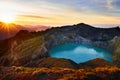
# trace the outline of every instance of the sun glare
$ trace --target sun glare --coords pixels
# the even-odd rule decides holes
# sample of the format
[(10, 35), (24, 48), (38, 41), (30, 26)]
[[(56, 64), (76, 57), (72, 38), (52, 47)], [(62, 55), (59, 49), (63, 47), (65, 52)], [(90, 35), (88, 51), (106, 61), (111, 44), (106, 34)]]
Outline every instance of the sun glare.
[(11, 23), (15, 21), (15, 16), (9, 13), (4, 13), (6, 14), (3, 14), (0, 18), (1, 21), (7, 23)]

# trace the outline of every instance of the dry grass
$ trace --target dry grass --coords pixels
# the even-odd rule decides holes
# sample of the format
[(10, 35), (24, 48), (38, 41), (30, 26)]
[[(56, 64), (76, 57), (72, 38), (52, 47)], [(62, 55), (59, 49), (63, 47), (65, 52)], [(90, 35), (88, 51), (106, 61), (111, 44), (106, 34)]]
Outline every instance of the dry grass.
[(78, 70), (66, 68), (50, 68), (52, 69), (46, 68), (34, 68), (22, 67), (18, 67), (12, 66), (14, 67), (0, 67), (0, 80), (115, 80), (113, 79), (118, 80), (120, 80), (120, 68), (116, 67), (99, 67), (92, 69), (93, 68), (89, 69), (91, 68), (86, 69), (88, 68), (84, 69), (78, 69)]

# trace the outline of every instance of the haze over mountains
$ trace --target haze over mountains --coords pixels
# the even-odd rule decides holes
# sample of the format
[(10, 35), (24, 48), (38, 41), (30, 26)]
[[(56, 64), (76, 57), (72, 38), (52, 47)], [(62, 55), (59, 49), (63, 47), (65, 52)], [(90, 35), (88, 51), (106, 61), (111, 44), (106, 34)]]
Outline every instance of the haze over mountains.
[(18, 32), (21, 30), (35, 31), (40, 31), (48, 29), (50, 27), (39, 25), (35, 26), (27, 25), (21, 26), (23, 25), (19, 25), (12, 23), (7, 24), (3, 22), (0, 22), (0, 40), (3, 40), (9, 38), (13, 36)]

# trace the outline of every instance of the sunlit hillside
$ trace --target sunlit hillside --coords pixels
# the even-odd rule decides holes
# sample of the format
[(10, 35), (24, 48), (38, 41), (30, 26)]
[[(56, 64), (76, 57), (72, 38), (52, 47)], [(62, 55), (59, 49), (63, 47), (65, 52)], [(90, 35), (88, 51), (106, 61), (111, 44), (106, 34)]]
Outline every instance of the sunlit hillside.
[(66, 68), (50, 68), (52, 69), (46, 68), (35, 68), (21, 67), (17, 67), (13, 66), (11, 67), (0, 67), (1, 72), (0, 75), (0, 79), (3, 80), (8, 80), (6, 79), (13, 80), (37, 80), (41, 79), (39, 80), (112, 80), (116, 79), (114, 80), (119, 80), (120, 78), (119, 79), (120, 72), (120, 68), (116, 67), (109, 67), (111, 66), (105, 67), (90, 68), (82, 69), (78, 69), (78, 70)]

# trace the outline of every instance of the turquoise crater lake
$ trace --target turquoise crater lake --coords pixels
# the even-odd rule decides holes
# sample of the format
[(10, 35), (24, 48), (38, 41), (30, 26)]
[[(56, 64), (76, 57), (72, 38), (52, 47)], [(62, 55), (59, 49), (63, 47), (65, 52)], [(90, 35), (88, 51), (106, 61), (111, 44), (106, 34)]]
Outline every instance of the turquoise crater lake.
[(89, 45), (82, 44), (76, 43), (66, 43), (64, 44), (59, 45), (52, 47), (54, 48), (51, 48), (50, 52), (49, 52), (52, 57), (61, 58), (71, 59), (72, 60), (77, 63), (82, 63), (93, 59), (100, 58), (106, 60), (110, 62), (112, 62), (111, 53), (108, 51), (104, 49), (96, 47)]

